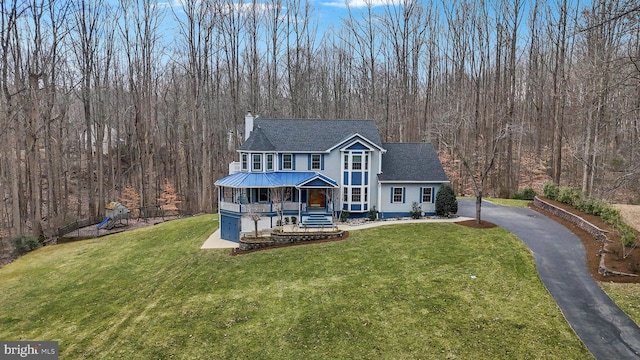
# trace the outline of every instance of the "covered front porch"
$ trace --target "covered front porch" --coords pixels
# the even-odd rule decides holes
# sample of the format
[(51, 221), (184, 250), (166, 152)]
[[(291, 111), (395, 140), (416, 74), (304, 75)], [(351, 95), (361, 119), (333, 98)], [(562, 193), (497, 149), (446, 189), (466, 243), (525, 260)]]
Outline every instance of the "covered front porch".
[(257, 218), (259, 231), (287, 225), (305, 229), (311, 227), (331, 228), (334, 224), (334, 215), (339, 209), (334, 205), (338, 196), (338, 186), (335, 181), (319, 173), (301, 172), (276, 172), (272, 173), (235, 173), (219, 180), (214, 184), (219, 187), (219, 205), (221, 236), (225, 240), (239, 241), (241, 233), (255, 231), (255, 222)]

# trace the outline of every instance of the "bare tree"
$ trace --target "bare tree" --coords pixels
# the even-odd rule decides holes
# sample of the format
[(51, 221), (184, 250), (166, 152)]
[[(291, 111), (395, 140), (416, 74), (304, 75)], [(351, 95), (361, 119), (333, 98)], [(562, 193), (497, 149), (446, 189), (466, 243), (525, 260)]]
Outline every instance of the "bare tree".
[(246, 205), (250, 207), (249, 209), (243, 216), (249, 219), (254, 222), (254, 238), (258, 238), (259, 234), (259, 230), (258, 224), (260, 220), (262, 217), (262, 213), (252, 205)]
[(121, 26), (120, 33), (125, 46), (126, 65), (128, 69), (128, 90), (131, 95), (132, 118), (135, 135), (132, 146), (135, 151), (133, 155), (137, 164), (139, 186), (141, 194), (141, 206), (149, 206), (155, 203), (157, 187), (154, 161), (155, 149), (153, 142), (156, 128), (157, 113), (156, 108), (157, 82), (157, 63), (159, 52), (158, 28), (163, 17), (162, 8), (155, 1), (143, 2), (141, 6), (129, 0), (121, 0), (120, 5), (123, 11), (124, 19)]
[[(224, 176), (242, 140), (238, 124), (247, 109), (262, 115), (277, 117), (375, 118), (385, 141), (428, 141), (432, 139), (441, 151), (458, 160), (452, 179), (458, 193), (511, 196), (525, 179), (546, 177), (600, 196), (631, 201), (640, 197), (640, 30), (638, 2), (622, 0), (598, 0), (584, 4), (572, 0), (540, 1), (394, 1), (379, 6), (350, 4), (344, 20), (325, 30), (318, 26), (311, 0), (198, 1), (175, 3), (174, 17), (165, 24), (164, 11), (170, 7), (158, 1), (100, 1), (0, 0), (0, 52), (0, 195), (0, 231), (11, 236), (21, 233), (45, 234), (69, 217), (86, 217), (98, 214), (108, 197), (117, 199), (127, 185), (133, 185), (141, 193), (141, 206), (154, 205), (160, 194), (163, 178), (168, 178), (184, 198), (181, 205), (191, 211), (214, 211), (217, 202), (212, 180)], [(178, 34), (172, 38), (166, 26), (176, 24)]]

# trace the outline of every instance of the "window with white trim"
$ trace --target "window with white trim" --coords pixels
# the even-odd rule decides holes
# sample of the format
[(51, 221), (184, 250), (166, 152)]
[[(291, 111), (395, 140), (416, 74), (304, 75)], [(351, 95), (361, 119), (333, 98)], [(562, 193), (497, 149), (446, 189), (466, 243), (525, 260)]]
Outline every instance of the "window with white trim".
[(346, 154), (344, 156), (344, 170), (348, 170), (349, 166), (349, 156), (350, 155)]
[(242, 170), (247, 170), (248, 166), (247, 154), (246, 153), (242, 153), (241, 156), (241, 162)]
[(358, 170), (362, 169), (362, 156), (360, 155), (353, 155), (352, 160), (352, 169), (354, 170)]
[(422, 192), (421, 201), (423, 203), (428, 203), (432, 202), (432, 192), (433, 188), (431, 187), (424, 187), (426, 188), (422, 188)]
[(393, 201), (391, 202), (396, 203), (402, 203), (404, 195), (404, 188), (402, 187), (394, 187), (393, 190), (393, 198), (392, 196)]
[(266, 170), (271, 171), (273, 170), (273, 154), (267, 154), (266, 157)]
[(351, 191), (352, 193), (351, 198), (352, 202), (360, 202), (361, 200), (361, 188), (352, 188)]
[(262, 169), (262, 160), (261, 154), (253, 154), (252, 157), (252, 171), (261, 171)]
[(293, 162), (292, 158), (292, 154), (283, 154), (282, 157), (282, 170), (292, 170), (292, 162)]
[(343, 191), (344, 191), (343, 196), (343, 200), (345, 203), (348, 202), (348, 198), (349, 196), (348, 192), (348, 188), (344, 188)]
[(321, 155), (319, 154), (312, 154), (311, 157), (311, 169), (314, 170), (320, 170), (321, 168)]
[(369, 154), (365, 154), (365, 159), (364, 166), (365, 170), (368, 170), (369, 164), (368, 166), (369, 162)]
[(368, 202), (368, 189), (366, 186), (364, 189), (364, 202)]

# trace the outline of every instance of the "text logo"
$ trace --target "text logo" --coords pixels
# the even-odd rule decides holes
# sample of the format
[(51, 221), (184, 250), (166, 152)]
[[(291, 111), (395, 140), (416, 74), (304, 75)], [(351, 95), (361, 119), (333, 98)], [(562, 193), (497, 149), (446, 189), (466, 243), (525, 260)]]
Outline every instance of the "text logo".
[(58, 342), (52, 341), (0, 341), (0, 358), (4, 360), (19, 360), (23, 359), (36, 360), (58, 360)]

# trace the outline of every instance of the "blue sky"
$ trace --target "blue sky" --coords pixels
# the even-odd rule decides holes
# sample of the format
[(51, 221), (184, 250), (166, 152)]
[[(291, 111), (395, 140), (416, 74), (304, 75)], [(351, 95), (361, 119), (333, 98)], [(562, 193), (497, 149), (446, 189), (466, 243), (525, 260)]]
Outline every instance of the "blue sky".
[[(308, 0), (312, 7), (312, 15), (317, 22), (321, 31), (329, 27), (339, 25), (343, 19), (348, 17), (347, 6), (356, 14), (362, 9), (371, 6), (376, 11), (382, 11), (384, 7), (393, 4), (399, 4), (403, 0)], [(179, 12), (181, 5), (188, 1), (194, 0), (159, 0), (159, 3), (167, 7), (171, 7), (174, 11)], [(251, 4), (252, 0), (243, 0), (242, 3), (244, 7)], [(263, 0), (257, 0), (258, 4), (268, 2)], [(172, 18), (172, 14), (168, 14), (168, 18)], [(239, 2), (235, 1), (236, 5)]]

